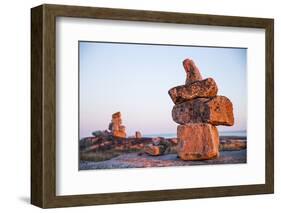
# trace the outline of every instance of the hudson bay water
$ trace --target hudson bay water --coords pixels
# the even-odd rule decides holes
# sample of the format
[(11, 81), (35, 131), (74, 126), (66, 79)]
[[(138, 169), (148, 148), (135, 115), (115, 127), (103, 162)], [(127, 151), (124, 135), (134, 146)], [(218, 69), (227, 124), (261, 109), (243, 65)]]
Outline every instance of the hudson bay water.
[[(243, 130), (245, 131), (223, 131), (219, 132), (219, 135), (222, 136), (233, 136), (246, 137), (247, 135), (247, 131)], [(165, 134), (161, 133), (163, 134), (144, 134), (143, 137), (157, 137), (172, 138), (176, 138), (176, 133), (163, 133)]]

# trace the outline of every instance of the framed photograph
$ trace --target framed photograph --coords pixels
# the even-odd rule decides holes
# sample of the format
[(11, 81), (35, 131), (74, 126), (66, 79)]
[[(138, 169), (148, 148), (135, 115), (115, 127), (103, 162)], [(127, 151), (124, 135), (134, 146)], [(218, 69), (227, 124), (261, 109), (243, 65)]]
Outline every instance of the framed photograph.
[(147, 11), (44, 4), (31, 9), (31, 192), (31, 204), (44, 208), (171, 200), (274, 193), (274, 19)]

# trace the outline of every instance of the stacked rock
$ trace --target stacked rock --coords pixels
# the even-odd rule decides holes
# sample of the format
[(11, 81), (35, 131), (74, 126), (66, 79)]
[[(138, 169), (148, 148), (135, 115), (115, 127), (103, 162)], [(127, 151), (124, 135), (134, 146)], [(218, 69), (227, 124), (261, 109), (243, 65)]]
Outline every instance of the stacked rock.
[(110, 124), (109, 125), (109, 130), (111, 130), (112, 135), (115, 137), (126, 138), (126, 134), (125, 127), (126, 126), (122, 125), (121, 113), (119, 112), (115, 112), (117, 113), (112, 114), (112, 119)]
[(141, 132), (140, 131), (136, 131), (135, 134), (135, 138), (138, 139), (142, 138)]
[(231, 102), (226, 96), (217, 96), (218, 88), (213, 78), (207, 78), (203, 80), (199, 70), (191, 59), (184, 59), (183, 64), (186, 74), (186, 80), (185, 85), (175, 87), (169, 90), (169, 94), (172, 100), (175, 104), (172, 111), (172, 118), (176, 123), (180, 124), (177, 128), (178, 145), (177, 150), (179, 157), (183, 160), (204, 160), (219, 157), (219, 135), (216, 126), (221, 125), (231, 126), (234, 124), (233, 107)]

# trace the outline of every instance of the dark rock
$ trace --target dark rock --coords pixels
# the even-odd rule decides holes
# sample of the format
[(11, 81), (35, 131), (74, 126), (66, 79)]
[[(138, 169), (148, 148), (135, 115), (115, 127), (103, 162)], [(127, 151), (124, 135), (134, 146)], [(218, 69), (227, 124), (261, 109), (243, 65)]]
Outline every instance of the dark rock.
[(217, 96), (213, 98), (199, 98), (184, 102), (185, 103), (178, 104), (174, 106), (172, 112), (172, 116), (174, 121), (179, 124), (198, 123), (209, 123), (215, 125), (225, 125), (230, 126), (234, 124), (233, 108), (232, 104), (229, 99), (223, 96)]
[(135, 134), (135, 138), (138, 139), (142, 138), (141, 132), (140, 131), (136, 131)]

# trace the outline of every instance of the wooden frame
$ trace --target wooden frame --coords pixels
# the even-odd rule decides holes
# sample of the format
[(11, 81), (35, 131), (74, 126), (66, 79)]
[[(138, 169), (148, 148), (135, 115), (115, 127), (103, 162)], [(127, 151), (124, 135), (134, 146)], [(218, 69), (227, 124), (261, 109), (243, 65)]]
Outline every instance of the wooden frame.
[[(54, 5), (42, 5), (31, 9), (31, 119), (31, 203), (37, 206), (44, 208), (74, 206), (106, 204), (157, 201), (228, 196), (260, 194), (273, 193), (274, 189), (274, 19), (208, 15), (162, 12), (119, 9), (85, 7)], [(265, 184), (240, 186), (214, 187), (203, 188), (132, 192), (82, 195), (56, 196), (56, 86), (56, 68), (55, 70), (56, 59), (55, 55), (56, 49), (55, 33), (56, 25), (56, 16), (71, 17), (135, 21), (205, 25), (256, 28), (261, 28), (265, 29), (266, 35), (266, 133), (266, 171)]]

